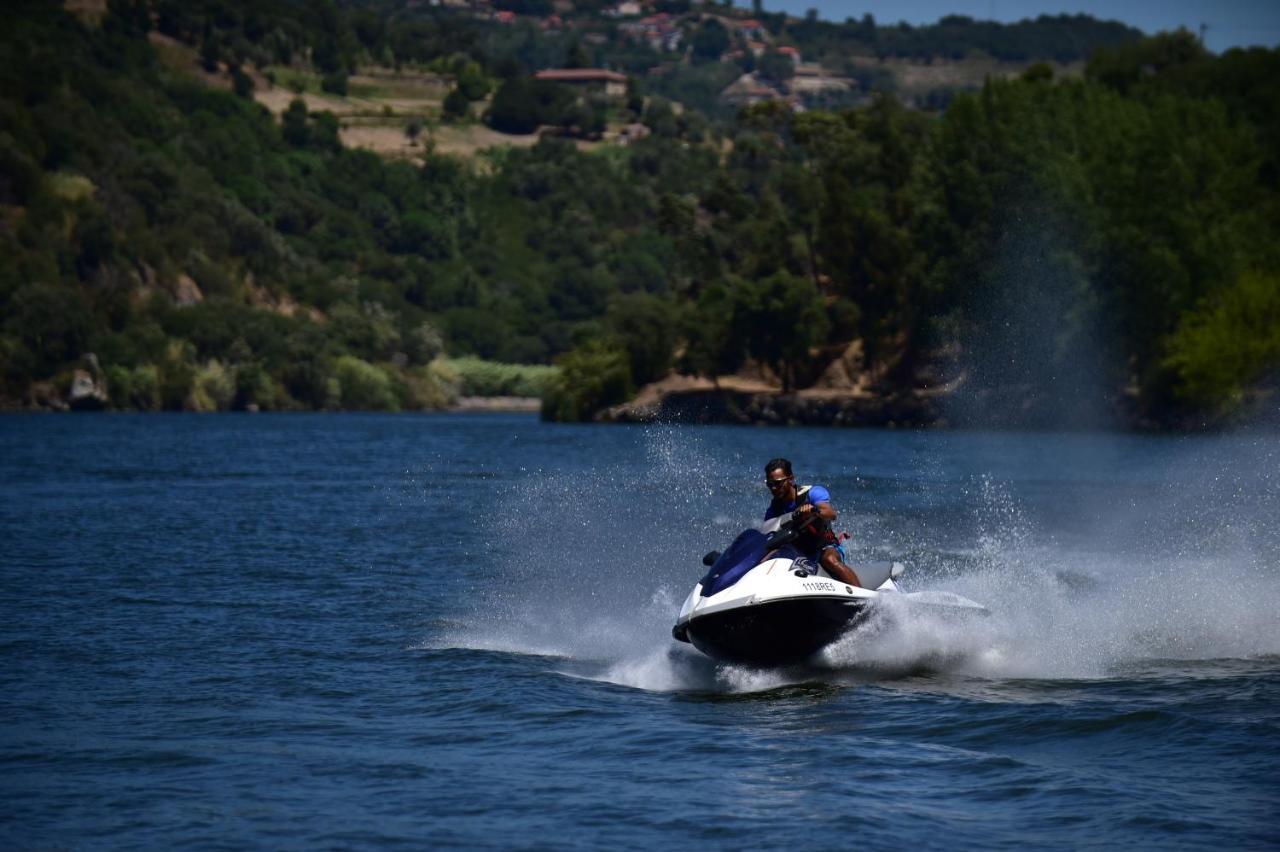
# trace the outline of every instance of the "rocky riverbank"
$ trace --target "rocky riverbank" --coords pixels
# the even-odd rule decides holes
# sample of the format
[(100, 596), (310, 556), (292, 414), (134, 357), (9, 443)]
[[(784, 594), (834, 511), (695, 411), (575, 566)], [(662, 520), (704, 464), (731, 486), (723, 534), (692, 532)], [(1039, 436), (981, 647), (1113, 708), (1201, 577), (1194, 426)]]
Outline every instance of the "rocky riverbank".
[(1164, 412), (1155, 415), (1139, 410), (1132, 395), (1119, 394), (1108, 400), (1082, 400), (1025, 387), (977, 390), (957, 394), (956, 388), (881, 394), (804, 391), (787, 395), (775, 389), (730, 387), (715, 388), (701, 387), (658, 388), (650, 386), (634, 401), (603, 410), (594, 417), (597, 422), (908, 428), (954, 428), (1158, 432), (1195, 433), (1246, 427), (1280, 431), (1280, 394), (1269, 389), (1254, 390), (1233, 417), (1211, 417), (1189, 412)]
[(924, 427), (945, 425), (937, 396), (914, 393), (907, 393), (888, 396), (787, 394), (775, 391), (748, 391), (725, 389), (690, 389), (667, 392), (656, 397), (616, 406), (600, 413), (596, 419), (602, 422), (649, 423), (800, 425), (856, 427)]

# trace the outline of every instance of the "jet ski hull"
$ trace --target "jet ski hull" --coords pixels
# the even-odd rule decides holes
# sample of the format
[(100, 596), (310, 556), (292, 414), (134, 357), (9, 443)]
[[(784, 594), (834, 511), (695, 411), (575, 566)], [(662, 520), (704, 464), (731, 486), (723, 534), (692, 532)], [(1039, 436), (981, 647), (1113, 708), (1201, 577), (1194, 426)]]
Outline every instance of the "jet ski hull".
[(738, 664), (757, 666), (787, 665), (804, 661), (837, 639), (864, 614), (867, 598), (808, 597), (766, 601), (697, 616), (682, 625), (685, 636), (700, 651), (715, 659)]
[(896, 595), (901, 593), (893, 579), (902, 571), (902, 564), (886, 561), (851, 564), (861, 586), (850, 585), (822, 572), (821, 568), (792, 545), (798, 530), (789, 518), (780, 517), (743, 531), (725, 551), (708, 553), (702, 562), (710, 569), (687, 597), (672, 631), (673, 639), (693, 644), (699, 651), (718, 661), (761, 667), (800, 664), (836, 640), (858, 622), (872, 602), (884, 594)]

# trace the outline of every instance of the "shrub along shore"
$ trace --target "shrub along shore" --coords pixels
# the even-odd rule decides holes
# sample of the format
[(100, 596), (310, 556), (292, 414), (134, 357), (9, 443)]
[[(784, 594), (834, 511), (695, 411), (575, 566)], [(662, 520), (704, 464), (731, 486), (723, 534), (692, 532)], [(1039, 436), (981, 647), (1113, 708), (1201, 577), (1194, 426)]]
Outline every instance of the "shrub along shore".
[(175, 385), (163, 385), (160, 371), (150, 364), (131, 369), (115, 366), (102, 370), (95, 355), (89, 355), (82, 367), (60, 376), (61, 381), (44, 383), (25, 408), (40, 410), (123, 410), (146, 411), (175, 410), (192, 412), (298, 410), (430, 411), (454, 408), (536, 410), (559, 370), (555, 366), (506, 364), (471, 357), (435, 359), (417, 368), (400, 363), (374, 364), (349, 355), (338, 356), (326, 381), (326, 401), (318, 407), (302, 406), (286, 396), (275, 396), (269, 381), (256, 364), (227, 364), (211, 359)]

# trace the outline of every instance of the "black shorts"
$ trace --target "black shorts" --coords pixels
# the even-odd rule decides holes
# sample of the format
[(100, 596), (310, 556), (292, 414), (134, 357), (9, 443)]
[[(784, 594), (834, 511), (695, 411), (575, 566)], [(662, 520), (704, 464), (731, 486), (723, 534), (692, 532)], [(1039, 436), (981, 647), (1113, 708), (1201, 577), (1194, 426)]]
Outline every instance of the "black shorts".
[(823, 551), (831, 547), (839, 548), (839, 540), (827, 523), (813, 525), (798, 537), (795, 543), (796, 548), (811, 559), (818, 559)]

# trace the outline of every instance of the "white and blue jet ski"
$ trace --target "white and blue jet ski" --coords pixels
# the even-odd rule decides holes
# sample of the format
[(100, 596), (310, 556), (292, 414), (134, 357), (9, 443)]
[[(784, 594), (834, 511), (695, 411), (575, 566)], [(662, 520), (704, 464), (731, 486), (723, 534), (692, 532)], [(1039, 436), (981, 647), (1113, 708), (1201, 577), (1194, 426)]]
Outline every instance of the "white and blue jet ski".
[(723, 553), (710, 552), (702, 560), (710, 569), (685, 600), (672, 635), (718, 661), (762, 667), (800, 663), (813, 656), (857, 624), (880, 596), (921, 597), (920, 602), (986, 615), (986, 608), (965, 598), (947, 593), (903, 593), (896, 581), (905, 569), (902, 562), (884, 561), (850, 563), (863, 586), (852, 586), (832, 578), (814, 561), (802, 555), (793, 544), (812, 514), (798, 526), (788, 514), (743, 531)]

